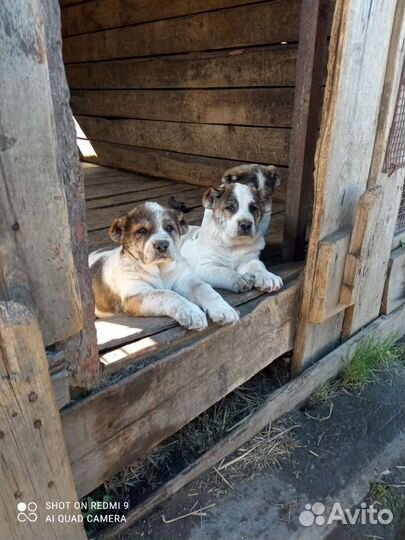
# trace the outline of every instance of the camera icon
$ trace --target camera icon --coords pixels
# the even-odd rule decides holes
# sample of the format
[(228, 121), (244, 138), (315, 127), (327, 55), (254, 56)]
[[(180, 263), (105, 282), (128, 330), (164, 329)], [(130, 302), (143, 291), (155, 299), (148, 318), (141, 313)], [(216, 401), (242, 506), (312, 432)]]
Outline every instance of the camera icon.
[(19, 502), (17, 505), (18, 514), (17, 515), (17, 519), (21, 524), (28, 521), (32, 523), (36, 522), (38, 518), (37, 509), (38, 505), (34, 502), (30, 502), (27, 504), (24, 502)]

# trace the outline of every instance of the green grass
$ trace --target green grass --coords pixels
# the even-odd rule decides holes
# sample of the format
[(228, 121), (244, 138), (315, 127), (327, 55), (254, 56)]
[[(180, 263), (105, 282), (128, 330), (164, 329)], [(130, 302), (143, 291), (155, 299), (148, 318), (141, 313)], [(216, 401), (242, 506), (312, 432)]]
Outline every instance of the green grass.
[(383, 371), (390, 370), (394, 370), (399, 363), (404, 363), (405, 359), (405, 343), (396, 343), (398, 337), (395, 333), (384, 340), (379, 340), (371, 338), (360, 343), (357, 348), (351, 360), (344, 369), (340, 378), (336, 381), (327, 382), (316, 390), (311, 397), (313, 401), (330, 401), (343, 389), (350, 391), (360, 391), (366, 383), (374, 379)]
[(394, 366), (395, 362), (399, 361), (405, 352), (405, 346), (396, 344), (397, 339), (397, 335), (393, 334), (384, 340), (379, 340), (371, 338), (360, 343), (356, 350), (352, 359), (343, 371), (341, 379), (341, 384), (344, 388), (351, 389), (360, 389), (368, 382), (374, 379), (376, 375), (382, 371), (390, 369)]
[(395, 513), (399, 513), (405, 505), (405, 501), (404, 497), (394, 491), (390, 486), (380, 483), (376, 483), (372, 485), (370, 493), (370, 498), (379, 502), (385, 508), (389, 509)]
[(332, 399), (336, 395), (339, 390), (339, 383), (336, 381), (326, 383), (317, 389), (312, 395), (312, 399), (316, 401), (327, 401)]

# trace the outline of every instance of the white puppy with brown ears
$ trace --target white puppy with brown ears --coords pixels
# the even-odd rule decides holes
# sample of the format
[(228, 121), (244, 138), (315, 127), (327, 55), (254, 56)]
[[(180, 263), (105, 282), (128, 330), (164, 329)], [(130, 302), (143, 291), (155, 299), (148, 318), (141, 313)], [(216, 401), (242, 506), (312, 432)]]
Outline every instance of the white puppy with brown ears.
[(206, 209), (211, 211), (209, 216), (205, 216), (201, 227), (190, 227), (189, 232), (182, 238), (180, 251), (190, 264), (199, 277), (213, 286), (239, 292), (245, 291), (254, 287), (261, 290), (269, 292), (277, 290), (283, 285), (282, 278), (268, 271), (259, 257), (261, 251), (265, 245), (263, 234), (260, 229), (260, 224), (264, 215), (271, 210), (271, 196), (267, 199), (260, 196), (258, 191), (255, 187), (235, 182), (210, 189), (203, 195), (203, 205)]
[(89, 261), (96, 303), (96, 316), (105, 317), (118, 312), (124, 312), (131, 316), (169, 316), (188, 329), (201, 330), (208, 326), (206, 312), (213, 321), (223, 324), (231, 324), (240, 320), (237, 312), (210, 286), (194, 274), (185, 260), (177, 251), (177, 246), (181, 236), (187, 231), (187, 226), (177, 212), (167, 209), (156, 203), (149, 202), (137, 206), (127, 214), (114, 220), (109, 230), (111, 239), (121, 245), (117, 248), (109, 250), (100, 250), (90, 254)]
[(274, 165), (244, 164), (228, 169), (223, 175), (221, 179), (221, 184), (226, 184), (238, 182), (242, 184), (249, 185), (256, 188), (262, 200), (266, 202), (266, 209), (260, 221), (259, 228), (261, 234), (265, 235), (269, 229), (271, 217), (272, 205), (272, 196), (274, 192), (281, 184), (281, 178), (278, 169)]

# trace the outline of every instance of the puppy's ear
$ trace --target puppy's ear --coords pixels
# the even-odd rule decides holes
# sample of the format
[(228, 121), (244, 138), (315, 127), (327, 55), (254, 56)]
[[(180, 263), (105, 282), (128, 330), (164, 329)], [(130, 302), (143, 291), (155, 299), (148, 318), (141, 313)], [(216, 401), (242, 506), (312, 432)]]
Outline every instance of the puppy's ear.
[(216, 200), (220, 198), (224, 191), (224, 188), (225, 187), (221, 186), (217, 188), (210, 188), (204, 193), (202, 201), (204, 208), (208, 209), (212, 209)]
[(281, 182), (281, 177), (279, 172), (277, 168), (273, 165), (268, 165), (265, 169), (267, 177), (266, 186), (266, 187), (270, 189), (271, 193), (273, 193), (276, 188), (280, 186)]
[(234, 183), (238, 181), (238, 176), (234, 174), (228, 174), (228, 172), (226, 172), (222, 177), (221, 179), (221, 183), (224, 184), (230, 184)]
[(123, 236), (126, 230), (128, 222), (128, 215), (125, 215), (115, 219), (110, 227), (109, 231), (109, 235), (112, 240), (117, 243), (123, 243)]
[(185, 220), (184, 217), (183, 213), (179, 211), (174, 211), (174, 218), (179, 230), (180, 235), (183, 235), (187, 233), (188, 229), (188, 225)]

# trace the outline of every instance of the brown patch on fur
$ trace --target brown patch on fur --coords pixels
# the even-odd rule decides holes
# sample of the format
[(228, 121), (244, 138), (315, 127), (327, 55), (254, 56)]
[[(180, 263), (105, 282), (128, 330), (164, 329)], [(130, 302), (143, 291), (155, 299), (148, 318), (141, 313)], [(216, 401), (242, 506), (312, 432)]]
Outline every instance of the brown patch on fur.
[(140, 314), (140, 307), (142, 303), (143, 297), (139, 294), (140, 295), (135, 295), (128, 298), (124, 300), (123, 305), (123, 310), (127, 315), (132, 316), (139, 316)]
[(117, 313), (120, 309), (121, 300), (102, 279), (102, 271), (105, 259), (104, 257), (100, 257), (90, 268), (92, 279), (92, 286), (95, 297), (96, 307), (100, 312), (109, 313)]
[[(247, 164), (243, 165), (237, 166), (227, 170), (222, 177), (221, 182), (225, 184), (228, 184), (236, 182), (252, 186), (259, 190), (260, 194), (263, 198), (271, 197), (276, 188), (280, 185), (281, 181), (280, 175), (278, 169), (273, 165), (265, 166), (257, 164)], [(259, 176), (262, 172), (264, 179), (264, 184), (262, 187), (259, 182)]]
[[(203, 205), (205, 208), (212, 209), (215, 218), (226, 219), (232, 215), (238, 210), (239, 204), (236, 196), (234, 192), (234, 183), (224, 184), (217, 188), (210, 188), (203, 194)], [(251, 186), (251, 190), (256, 208), (255, 210), (250, 210), (257, 224), (260, 220), (263, 213), (262, 203), (255, 187)], [(230, 205), (234, 210), (229, 209)]]
[[(169, 209), (164, 207), (160, 207), (163, 213), (159, 218), (153, 208), (152, 209), (145, 203), (134, 208), (125, 215), (114, 219), (109, 231), (111, 239), (123, 246), (123, 252), (128, 251), (136, 258), (142, 259), (145, 244), (150, 237), (155, 234), (161, 225), (172, 238), (175, 245), (181, 236), (187, 232), (188, 228), (181, 213), (175, 210)], [(165, 229), (169, 226), (172, 226), (172, 230)]]

